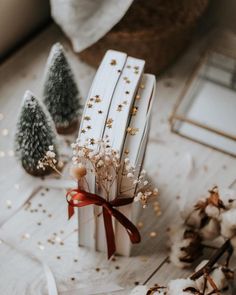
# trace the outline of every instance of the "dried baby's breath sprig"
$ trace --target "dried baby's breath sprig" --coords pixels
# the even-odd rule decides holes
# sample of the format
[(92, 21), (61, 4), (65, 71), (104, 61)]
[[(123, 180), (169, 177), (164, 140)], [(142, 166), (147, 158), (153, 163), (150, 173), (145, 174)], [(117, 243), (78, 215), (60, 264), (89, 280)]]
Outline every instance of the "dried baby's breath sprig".
[(38, 161), (37, 169), (41, 169), (44, 170), (48, 167), (52, 168), (54, 171), (61, 175), (60, 170), (59, 172), (58, 167), (60, 167), (64, 164), (63, 163), (58, 161), (56, 156), (56, 152), (55, 152), (53, 144), (48, 147), (48, 150), (44, 156), (43, 158)]
[[(122, 175), (127, 181), (131, 185), (124, 191), (120, 191), (121, 195), (124, 195), (132, 191), (135, 193), (134, 201), (140, 201), (144, 208), (147, 206), (148, 200), (151, 196), (157, 196), (159, 190), (153, 189), (146, 177), (146, 171), (142, 170), (140, 174), (136, 178), (136, 168), (131, 165), (130, 160), (126, 157), (122, 163), (119, 152), (110, 146), (110, 142), (108, 136), (104, 139), (97, 141), (93, 139), (93, 145), (91, 145), (91, 138), (85, 144), (81, 145), (79, 140), (72, 144), (73, 154), (72, 160), (75, 167), (82, 166), (86, 169), (86, 173), (93, 173), (96, 178), (96, 183), (99, 190), (103, 192), (107, 200), (111, 199), (111, 194), (114, 183)], [(126, 171), (122, 174), (121, 171)]]

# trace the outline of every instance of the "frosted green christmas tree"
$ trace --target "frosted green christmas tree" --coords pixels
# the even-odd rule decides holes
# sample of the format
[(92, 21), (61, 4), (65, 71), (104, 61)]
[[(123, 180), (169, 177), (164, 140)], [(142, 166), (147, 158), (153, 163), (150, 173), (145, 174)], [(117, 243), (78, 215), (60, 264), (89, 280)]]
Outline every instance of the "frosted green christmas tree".
[(58, 133), (66, 134), (75, 131), (78, 125), (78, 119), (80, 106), (79, 97), (79, 93), (73, 74), (66, 57), (64, 51), (63, 46), (59, 43), (55, 43), (52, 48), (47, 62), (45, 77), (44, 80), (44, 85), (43, 92), (44, 102), (52, 117), (54, 121)]
[(30, 91), (26, 91), (23, 99), (23, 103), (20, 114), (18, 119), (17, 128), (15, 136), (15, 153), (17, 157), (21, 163), (24, 169), (30, 174), (36, 176), (40, 176), (48, 174), (53, 171), (50, 167), (42, 168), (38, 167), (39, 160), (45, 157), (46, 153), (53, 148), (53, 151), (56, 162), (57, 160), (58, 156), (56, 149), (56, 134), (53, 122), (49, 114), (44, 105), (38, 100), (36, 98)]

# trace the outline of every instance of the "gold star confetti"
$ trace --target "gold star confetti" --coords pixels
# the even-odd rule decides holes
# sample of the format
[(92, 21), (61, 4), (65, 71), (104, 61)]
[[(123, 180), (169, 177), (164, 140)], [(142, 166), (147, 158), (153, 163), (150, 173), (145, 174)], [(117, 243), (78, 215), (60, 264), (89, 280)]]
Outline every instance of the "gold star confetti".
[(126, 82), (127, 83), (129, 84), (130, 82), (131, 81), (127, 79)]
[(131, 115), (134, 116), (135, 116), (138, 110), (138, 107), (134, 106), (132, 109)]
[(144, 83), (143, 85), (142, 83), (140, 86), (141, 89), (144, 89), (145, 87)]
[(2, 130), (2, 134), (3, 136), (7, 136), (9, 133), (8, 128), (7, 130), (6, 128)]
[(95, 144), (95, 141), (92, 137), (90, 140), (90, 144), (93, 145)]
[(128, 127), (127, 129), (127, 133), (128, 133), (133, 136), (134, 135), (136, 135), (139, 130), (138, 128)]
[(137, 70), (134, 71), (135, 74), (139, 74), (139, 71)]
[(94, 101), (94, 98), (90, 98), (90, 101)]
[(86, 116), (85, 115), (84, 120), (88, 121), (91, 120), (90, 116)]
[(157, 236), (157, 233), (155, 231), (151, 231), (153, 232), (149, 232), (151, 233), (149, 234), (151, 238), (153, 238)]
[(131, 66), (129, 65), (126, 66), (127, 68), (131, 68)]
[(141, 222), (138, 222), (137, 226), (140, 230), (143, 226), (143, 222), (139, 221)]
[(98, 96), (96, 96), (95, 101), (95, 103), (100, 103), (102, 101), (100, 97)]
[(102, 110), (98, 110), (98, 114), (102, 114), (104, 112)]
[(118, 64), (117, 63), (115, 59), (112, 59), (110, 63), (110, 65), (114, 66), (114, 65)]
[(82, 128), (81, 133), (85, 134), (83, 133), (86, 133), (86, 131), (87, 130), (83, 129)]
[(22, 235), (22, 239), (29, 239), (30, 238), (30, 234), (28, 233), (26, 233)]
[(87, 104), (88, 108), (92, 108), (93, 106), (93, 104), (89, 103)]
[(139, 66), (134, 66), (134, 69), (137, 70), (139, 69)]
[(117, 111), (121, 112), (122, 111), (122, 107), (123, 107), (120, 103), (117, 107)]
[(85, 127), (89, 130), (92, 128), (90, 127), (92, 126), (88, 125)]
[(128, 80), (128, 77), (123, 77), (123, 78), (125, 81)]
[(129, 154), (129, 150), (127, 149), (123, 152), (127, 155)]
[(112, 128), (113, 119), (111, 118), (110, 118), (106, 121), (106, 125), (109, 129)]

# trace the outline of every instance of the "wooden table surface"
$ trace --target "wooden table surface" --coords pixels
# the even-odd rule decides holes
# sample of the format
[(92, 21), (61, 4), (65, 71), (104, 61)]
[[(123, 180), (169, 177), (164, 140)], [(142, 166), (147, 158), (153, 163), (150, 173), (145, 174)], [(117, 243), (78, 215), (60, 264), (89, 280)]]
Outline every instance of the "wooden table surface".
[[(143, 210), (139, 220), (144, 224), (141, 230), (142, 243), (133, 247), (131, 257), (118, 257), (113, 261), (108, 261), (104, 253), (93, 253), (77, 246), (77, 218), (67, 221), (65, 194), (62, 182), (50, 178), (43, 180), (34, 178), (26, 174), (16, 162), (13, 153), (13, 137), (16, 120), (24, 91), (29, 88), (40, 98), (42, 89), (42, 77), (47, 56), (53, 43), (59, 41), (64, 44), (71, 59), (71, 63), (80, 87), (82, 97), (85, 98), (95, 71), (80, 61), (70, 48), (68, 42), (56, 26), (52, 25), (3, 63), (0, 67), (0, 202), (1, 209), (0, 220), (0, 294), (11, 295), (49, 294), (46, 281), (45, 266), (49, 267), (55, 279), (58, 294), (69, 295), (80, 294), (128, 294), (136, 284), (150, 284), (159, 283), (163, 285), (170, 279), (187, 275), (192, 270), (179, 270), (167, 261), (168, 253), (166, 246), (166, 229), (179, 219), (178, 203), (185, 198), (190, 202), (195, 198), (202, 196), (215, 184), (226, 187), (234, 185), (236, 178), (236, 159), (171, 133), (168, 120), (178, 96), (199, 54), (197, 45), (158, 79), (157, 90), (157, 98), (154, 103), (150, 136), (145, 161), (145, 168), (160, 191), (159, 199), (162, 209), (162, 214), (159, 218), (155, 213), (152, 205)], [(68, 155), (68, 148), (63, 143), (63, 152)], [(191, 168), (190, 161), (195, 165)], [(193, 170), (190, 176), (188, 171)]]

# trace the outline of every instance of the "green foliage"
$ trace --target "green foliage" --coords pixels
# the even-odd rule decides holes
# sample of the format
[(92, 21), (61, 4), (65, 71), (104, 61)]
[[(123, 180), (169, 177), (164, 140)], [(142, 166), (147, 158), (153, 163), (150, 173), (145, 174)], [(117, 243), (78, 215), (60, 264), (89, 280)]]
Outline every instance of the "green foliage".
[(74, 122), (78, 120), (80, 106), (79, 99), (79, 92), (71, 69), (66, 58), (62, 45), (58, 43), (55, 43), (52, 48), (48, 59), (46, 72), (45, 77), (43, 93), (44, 102), (52, 117), (54, 121), (57, 128), (66, 128)]
[(56, 135), (54, 125), (49, 113), (46, 109), (36, 98), (30, 91), (26, 91), (23, 99), (23, 103), (20, 114), (18, 119), (17, 128), (15, 136), (15, 152), (17, 157), (21, 162), (24, 169), (29, 173), (36, 176), (41, 175), (47, 174), (50, 172), (47, 170), (43, 170), (37, 168), (39, 160), (43, 158), (48, 150), (50, 145), (53, 145), (56, 151)]

